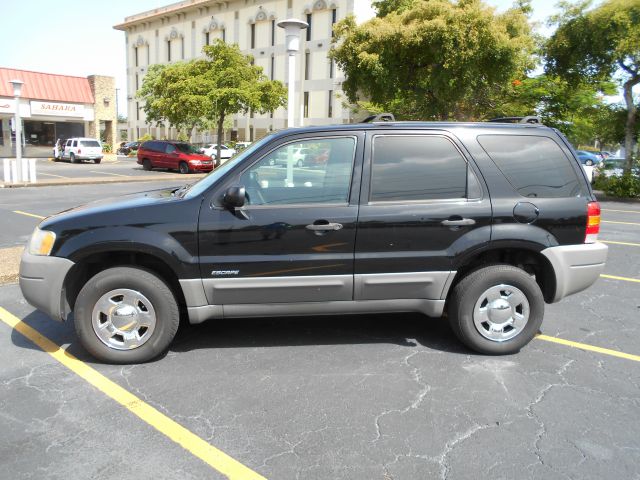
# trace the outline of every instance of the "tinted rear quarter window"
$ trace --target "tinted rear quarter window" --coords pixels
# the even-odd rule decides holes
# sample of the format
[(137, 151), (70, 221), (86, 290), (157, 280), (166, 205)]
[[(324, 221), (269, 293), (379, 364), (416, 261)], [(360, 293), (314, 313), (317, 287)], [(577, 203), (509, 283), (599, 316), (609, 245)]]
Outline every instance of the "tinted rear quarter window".
[(92, 140), (86, 141), (88, 140), (82, 140), (84, 141), (80, 141), (80, 146), (89, 147), (100, 147), (100, 145), (98, 141)]
[(371, 189), (370, 201), (412, 201), (466, 198), (467, 186), (467, 163), (451, 141), (444, 137), (435, 135), (379, 135), (374, 138)]
[(519, 194), (525, 197), (543, 197), (552, 198), (580, 196), (586, 194), (583, 180), (579, 179), (571, 163), (575, 160), (569, 158), (555, 141), (549, 137), (525, 135), (483, 135), (477, 137), (479, 143)]

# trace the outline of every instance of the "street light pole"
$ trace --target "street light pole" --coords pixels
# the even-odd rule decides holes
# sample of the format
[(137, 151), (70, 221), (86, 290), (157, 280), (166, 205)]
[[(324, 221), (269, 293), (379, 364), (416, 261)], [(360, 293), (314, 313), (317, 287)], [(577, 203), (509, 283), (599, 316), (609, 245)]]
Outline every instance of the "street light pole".
[(16, 159), (17, 181), (23, 181), (22, 162), (22, 129), (20, 113), (20, 98), (23, 84), (25, 83), (20, 80), (12, 80), (9, 82), (12, 86), (15, 99), (15, 109), (16, 107), (15, 118), (16, 144)]
[(296, 19), (286, 19), (277, 23), (278, 27), (284, 28), (286, 37), (286, 46), (288, 54), (288, 63), (289, 67), (288, 82), (288, 105), (287, 109), (288, 117), (288, 128), (295, 127), (295, 56), (300, 48), (300, 31), (309, 27), (306, 22)]

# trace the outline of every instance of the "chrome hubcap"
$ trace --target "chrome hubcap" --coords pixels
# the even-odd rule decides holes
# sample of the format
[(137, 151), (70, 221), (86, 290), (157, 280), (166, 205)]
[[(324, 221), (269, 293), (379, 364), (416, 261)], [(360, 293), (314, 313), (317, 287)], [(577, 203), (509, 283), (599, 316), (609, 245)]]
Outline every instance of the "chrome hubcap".
[(521, 290), (513, 286), (502, 284), (487, 289), (479, 298), (474, 308), (473, 319), (475, 327), (482, 336), (492, 341), (501, 342), (514, 338), (523, 330), (528, 321), (530, 310), (529, 302)]
[(130, 350), (139, 347), (148, 341), (152, 335), (156, 325), (156, 312), (150, 300), (141, 293), (130, 289), (117, 289), (106, 293), (96, 302), (92, 314), (92, 326), (98, 338), (108, 347), (118, 350)]

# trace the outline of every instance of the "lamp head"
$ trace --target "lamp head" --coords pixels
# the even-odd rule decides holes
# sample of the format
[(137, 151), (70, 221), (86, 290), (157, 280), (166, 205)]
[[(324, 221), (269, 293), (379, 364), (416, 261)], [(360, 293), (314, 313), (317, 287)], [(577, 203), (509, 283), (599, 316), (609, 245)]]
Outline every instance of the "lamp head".
[(10, 79), (9, 84), (10, 82), (13, 88), (14, 96), (18, 97), (21, 95), (22, 87), (24, 83), (23, 81), (19, 80), (15, 79), (17, 80), (11, 80)]
[(308, 23), (297, 19), (287, 19), (278, 22), (277, 26), (285, 30), (286, 42), (286, 48), (289, 53), (294, 53), (300, 50), (300, 31), (309, 27)]

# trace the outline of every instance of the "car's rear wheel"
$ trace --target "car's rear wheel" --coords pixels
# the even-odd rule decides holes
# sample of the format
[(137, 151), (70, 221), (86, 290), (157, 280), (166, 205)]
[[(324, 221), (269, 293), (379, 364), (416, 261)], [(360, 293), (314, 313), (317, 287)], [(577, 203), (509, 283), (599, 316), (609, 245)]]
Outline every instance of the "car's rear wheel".
[(78, 161), (74, 153), (70, 153), (70, 162), (73, 163), (78, 163)]
[(189, 167), (187, 163), (183, 161), (179, 163), (179, 172), (182, 174), (188, 174), (189, 172)]
[(490, 265), (471, 272), (456, 285), (449, 301), (448, 314), (451, 327), (458, 338), (470, 348), (481, 353), (495, 355), (516, 353), (532, 339), (538, 331), (543, 320), (544, 308), (544, 299), (540, 288), (533, 277), (522, 269), (509, 265)]
[(296, 165), (298, 168), (303, 167), (304, 163), (301, 159), (297, 161)]
[(148, 159), (143, 159), (142, 166), (143, 166), (143, 170), (148, 171), (149, 171), (152, 169), (152, 165), (150, 160)]
[(90, 354), (102, 361), (120, 364), (145, 362), (154, 358), (167, 349), (177, 330), (179, 322), (179, 309), (172, 290), (160, 277), (146, 270), (133, 267), (116, 267), (102, 271), (90, 279), (81, 290), (76, 301), (74, 311), (74, 322), (76, 331), (81, 343)]
[(101, 159), (94, 159), (94, 163), (96, 164), (100, 164), (101, 163)]

